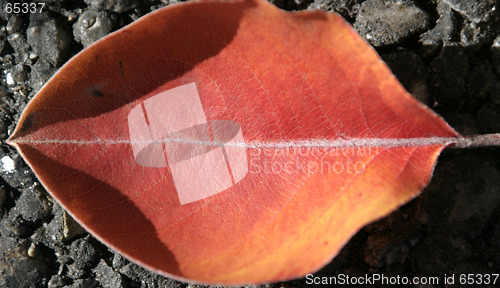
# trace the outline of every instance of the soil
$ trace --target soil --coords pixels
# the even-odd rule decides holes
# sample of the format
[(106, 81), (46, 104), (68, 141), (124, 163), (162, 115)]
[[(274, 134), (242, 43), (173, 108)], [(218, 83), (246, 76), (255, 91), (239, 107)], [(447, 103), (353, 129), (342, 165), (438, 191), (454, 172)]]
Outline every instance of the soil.
[[(274, 0), (275, 5), (286, 10), (320, 9), (337, 12), (346, 18), (379, 53), (408, 91), (439, 114), (461, 134), (500, 133), (500, 23), (499, 6), (496, 0)], [(482, 275), (500, 272), (500, 148), (446, 149), (440, 157), (431, 182), (417, 198), (386, 217), (360, 230), (334, 259), (313, 276), (326, 277), (361, 276), (379, 274), (389, 277), (437, 276), (440, 283), (414, 284), (410, 287), (460, 287), (460, 277), (466, 274)], [(109, 249), (83, 230), (47, 193), (15, 150), (5, 144), (0, 145), (0, 287), (192, 287), (196, 286), (168, 279), (145, 270)], [(105, 35), (156, 9), (177, 2), (165, 0), (121, 0), (47, 1), (41, 12), (13, 15), (6, 10), (7, 1), (0, 0), (0, 141), (7, 139), (27, 103), (58, 68), (72, 56)], [(282, 283), (268, 284), (261, 287), (312, 287), (310, 277)], [(361, 285), (344, 285), (337, 283), (336, 287), (387, 287), (380, 282)], [(455, 285), (444, 285), (445, 278), (454, 275)], [(481, 285), (485, 287), (500, 287), (500, 278), (495, 285)]]

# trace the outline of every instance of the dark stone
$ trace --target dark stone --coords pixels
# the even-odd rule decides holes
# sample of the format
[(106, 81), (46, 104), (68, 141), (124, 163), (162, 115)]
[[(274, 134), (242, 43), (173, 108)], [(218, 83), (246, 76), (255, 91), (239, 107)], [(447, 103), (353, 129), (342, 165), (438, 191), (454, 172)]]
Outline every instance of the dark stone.
[(13, 236), (26, 236), (31, 234), (37, 228), (41, 225), (43, 219), (44, 219), (49, 215), (51, 208), (46, 196), (40, 187), (36, 188), (25, 189), (20, 195), (15, 202), (15, 206), (11, 209), (9, 211), (3, 221), (3, 225), (9, 233), (6, 234)]
[(429, 28), (429, 14), (416, 6), (412, 1), (406, 0), (393, 0), (389, 1), (379, 0), (369, 0), (362, 3), (354, 24), (354, 28), (371, 44), (375, 46), (381, 46), (399, 43), (407, 39), (412, 36), (422, 32)]
[(43, 191), (41, 187), (38, 189), (32, 189), (28, 191), (22, 193), (16, 201), (16, 208), (19, 214), (25, 221), (30, 222), (40, 222), (45, 219), (51, 210), (51, 206), (47, 199), (47, 195)]

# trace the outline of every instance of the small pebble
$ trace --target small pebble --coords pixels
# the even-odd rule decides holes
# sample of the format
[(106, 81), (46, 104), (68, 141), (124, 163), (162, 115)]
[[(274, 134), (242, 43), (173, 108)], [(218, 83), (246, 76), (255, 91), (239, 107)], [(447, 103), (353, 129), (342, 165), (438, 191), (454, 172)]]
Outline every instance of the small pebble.
[(107, 264), (103, 259), (101, 259), (97, 266), (93, 269), (92, 270), (96, 276), (96, 280), (98, 280), (102, 286), (103, 288), (107, 288), (122, 287), (123, 284), (122, 281), (121, 275), (110, 267)]
[(12, 15), (7, 23), (6, 27), (5, 27), (7, 32), (10, 34), (15, 32), (19, 32), (23, 24), (23, 18), (19, 15)]
[(79, 225), (66, 211), (63, 211), (63, 240), (66, 241), (73, 239), (76, 237), (87, 234), (86, 230)]
[(20, 84), (18, 83), (23, 82), (26, 80), (27, 76), (27, 74), (24, 65), (21, 63), (14, 66), (12, 77), (15, 83)]
[(71, 243), (70, 257), (74, 260), (75, 268), (80, 269), (86, 269), (92, 266), (96, 261), (96, 250), (90, 242), (83, 238), (84, 239), (78, 239)]
[(35, 257), (36, 251), (37, 253), (37, 248), (35, 244), (36, 243), (31, 243), (27, 251), (28, 256), (33, 257)]
[(11, 72), (8, 72), (6, 75), (6, 84), (9, 86), (13, 86), (17, 83), (14, 80), (14, 79)]
[(8, 156), (3, 156), (0, 160), (0, 161), (2, 165), (2, 170), (6, 172), (11, 173), (15, 171), (15, 163), (13, 159)]
[(119, 269), (121, 268), (129, 262), (124, 258), (124, 257), (117, 253), (115, 253), (113, 258), (112, 265), (114, 269)]
[(88, 47), (89, 46), (99, 39), (107, 35), (111, 30), (112, 23), (111, 22), (108, 15), (105, 11), (100, 11), (91, 9), (85, 11), (73, 25), (73, 32), (75, 39), (81, 42), (84, 47)]

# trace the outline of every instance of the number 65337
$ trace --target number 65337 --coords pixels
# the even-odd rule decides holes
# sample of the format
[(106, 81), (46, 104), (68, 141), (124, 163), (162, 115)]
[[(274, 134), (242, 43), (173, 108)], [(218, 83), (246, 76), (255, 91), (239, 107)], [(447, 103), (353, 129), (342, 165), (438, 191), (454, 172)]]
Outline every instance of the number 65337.
[(34, 13), (41, 13), (45, 5), (45, 3), (25, 3), (17, 2), (9, 3), (11, 2), (7, 3), (6, 3), (4, 8), (6, 13), (11, 14), (18, 14), (23, 13), (21, 14)]

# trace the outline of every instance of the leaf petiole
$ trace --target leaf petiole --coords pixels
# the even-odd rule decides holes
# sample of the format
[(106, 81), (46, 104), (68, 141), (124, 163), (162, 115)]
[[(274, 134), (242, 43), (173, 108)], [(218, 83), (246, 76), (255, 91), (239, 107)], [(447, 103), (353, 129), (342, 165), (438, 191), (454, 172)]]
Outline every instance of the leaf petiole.
[(457, 137), (456, 141), (449, 146), (449, 148), (469, 148), (473, 147), (496, 146), (500, 146), (500, 133), (494, 133), (492, 134), (472, 135)]

